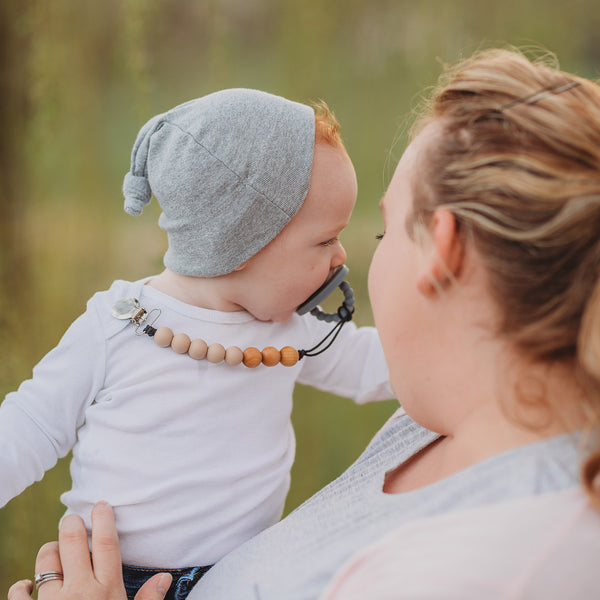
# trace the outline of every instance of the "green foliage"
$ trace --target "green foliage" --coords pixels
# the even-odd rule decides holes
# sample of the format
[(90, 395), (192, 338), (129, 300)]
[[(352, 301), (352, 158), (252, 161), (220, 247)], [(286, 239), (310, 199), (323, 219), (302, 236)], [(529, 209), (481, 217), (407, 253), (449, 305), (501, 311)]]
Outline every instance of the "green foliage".
[[(356, 165), (360, 191), (354, 219), (345, 236), (352, 282), (358, 294), (358, 323), (372, 324), (365, 282), (374, 236), (380, 229), (377, 205), (406, 141), (404, 124), (424, 88), (434, 83), (442, 62), (453, 61), (479, 48), (505, 43), (545, 47), (557, 53), (564, 69), (595, 77), (600, 56), (600, 4), (595, 0), (494, 2), (483, 0), (306, 0), (302, 2), (271, 0), (137, 0), (73, 1), (9, 0), (0, 4), (0, 81), (2, 85), (0, 156), (0, 320), (5, 348), (0, 365), (0, 398), (17, 387), (83, 308), (88, 297), (117, 278), (138, 278), (160, 270), (165, 241), (156, 226), (157, 208), (151, 205), (139, 219), (126, 216), (121, 209), (120, 186), (136, 131), (147, 118), (178, 103), (224, 87), (256, 87), (303, 101), (324, 98), (339, 117), (348, 149)], [(350, 464), (396, 406), (394, 402), (354, 408), (349, 402), (301, 387), (297, 393), (294, 420), (299, 438), (288, 511)], [(69, 485), (67, 458), (44, 478), (0, 511), (0, 594), (17, 578), (31, 577), (36, 550), (43, 541), (55, 538), (61, 507), (58, 497)]]

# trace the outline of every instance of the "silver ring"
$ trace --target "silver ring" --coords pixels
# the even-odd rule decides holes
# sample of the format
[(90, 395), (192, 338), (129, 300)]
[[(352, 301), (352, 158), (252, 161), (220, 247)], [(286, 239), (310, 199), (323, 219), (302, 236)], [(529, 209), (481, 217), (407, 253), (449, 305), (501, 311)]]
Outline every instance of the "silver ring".
[(37, 591), (43, 584), (53, 580), (63, 580), (64, 577), (62, 572), (54, 571), (50, 571), (46, 572), (35, 574), (34, 580), (36, 589)]

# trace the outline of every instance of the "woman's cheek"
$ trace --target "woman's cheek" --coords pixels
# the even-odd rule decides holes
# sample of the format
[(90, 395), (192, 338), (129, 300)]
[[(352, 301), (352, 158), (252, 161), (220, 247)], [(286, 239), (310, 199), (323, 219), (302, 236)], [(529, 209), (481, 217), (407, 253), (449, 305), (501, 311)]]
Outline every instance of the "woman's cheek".
[(380, 274), (381, 252), (381, 245), (377, 247), (377, 248), (373, 256), (369, 270), (368, 277), (368, 290), (371, 304), (375, 319), (377, 319), (378, 307), (382, 292), (380, 284)]

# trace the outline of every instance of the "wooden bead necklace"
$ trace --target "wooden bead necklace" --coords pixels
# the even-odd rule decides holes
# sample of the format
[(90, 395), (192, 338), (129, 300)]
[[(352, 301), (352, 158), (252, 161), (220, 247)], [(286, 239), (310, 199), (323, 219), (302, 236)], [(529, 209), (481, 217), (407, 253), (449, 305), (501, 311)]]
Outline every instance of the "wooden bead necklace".
[[(315, 356), (327, 350), (335, 340), (343, 325), (351, 319), (354, 311), (354, 299), (352, 290), (346, 282), (342, 282), (341, 288), (344, 293), (345, 300), (336, 313), (330, 314), (325, 313), (317, 306), (310, 311), (313, 316), (326, 322), (337, 321), (331, 331), (317, 344), (309, 350), (298, 350), (291, 346), (285, 346), (279, 350), (272, 346), (264, 347), (262, 351), (255, 347), (249, 347), (244, 350), (236, 346), (225, 347), (218, 343), (208, 344), (201, 338), (191, 340), (186, 333), (174, 333), (169, 327), (154, 328), (154, 325), (161, 314), (161, 309), (155, 308), (148, 311), (141, 306), (138, 299), (131, 297), (118, 300), (112, 308), (113, 317), (123, 320), (128, 320), (136, 325), (135, 334), (139, 336), (146, 335), (152, 338), (158, 346), (164, 348), (169, 347), (178, 354), (186, 354), (196, 360), (205, 359), (212, 363), (224, 362), (232, 367), (242, 364), (249, 368), (254, 368), (261, 364), (270, 367), (280, 364), (287, 367), (293, 366), (305, 356)], [(325, 347), (320, 348), (328, 339), (329, 341)]]

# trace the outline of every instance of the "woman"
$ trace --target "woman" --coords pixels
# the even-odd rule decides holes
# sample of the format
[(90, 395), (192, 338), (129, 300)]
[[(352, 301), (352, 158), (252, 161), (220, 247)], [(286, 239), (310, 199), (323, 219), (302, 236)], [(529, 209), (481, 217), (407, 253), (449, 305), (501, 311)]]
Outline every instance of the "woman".
[[(568, 597), (591, 597), (600, 587), (588, 557), (600, 554), (600, 455), (598, 415), (600, 411), (600, 87), (542, 64), (533, 64), (516, 52), (488, 51), (449, 70), (434, 95), (381, 203), (386, 232), (373, 260), (369, 278), (370, 295), (394, 390), (403, 405), (349, 470), (282, 521), (225, 557), (196, 585), (189, 599), (384, 598), (563, 597), (559, 582), (569, 581)], [(60, 564), (54, 546), (46, 547), (36, 569), (65, 571), (65, 584), (52, 580), (40, 587), (40, 598), (71, 597), (69, 590), (77, 579), (79, 589), (97, 589), (93, 598), (121, 598), (115, 557), (108, 569), (101, 555), (93, 560), (104, 584), (84, 583), (94, 576), (89, 565)], [(73, 517), (62, 526), (61, 558), (88, 554), (72, 540), (85, 539), (79, 522)], [(102, 505), (97, 511), (98, 537), (113, 540), (109, 510)], [(28, 600), (27, 583), (12, 587), (11, 600)], [(139, 596), (149, 600), (157, 590), (155, 579)]]

